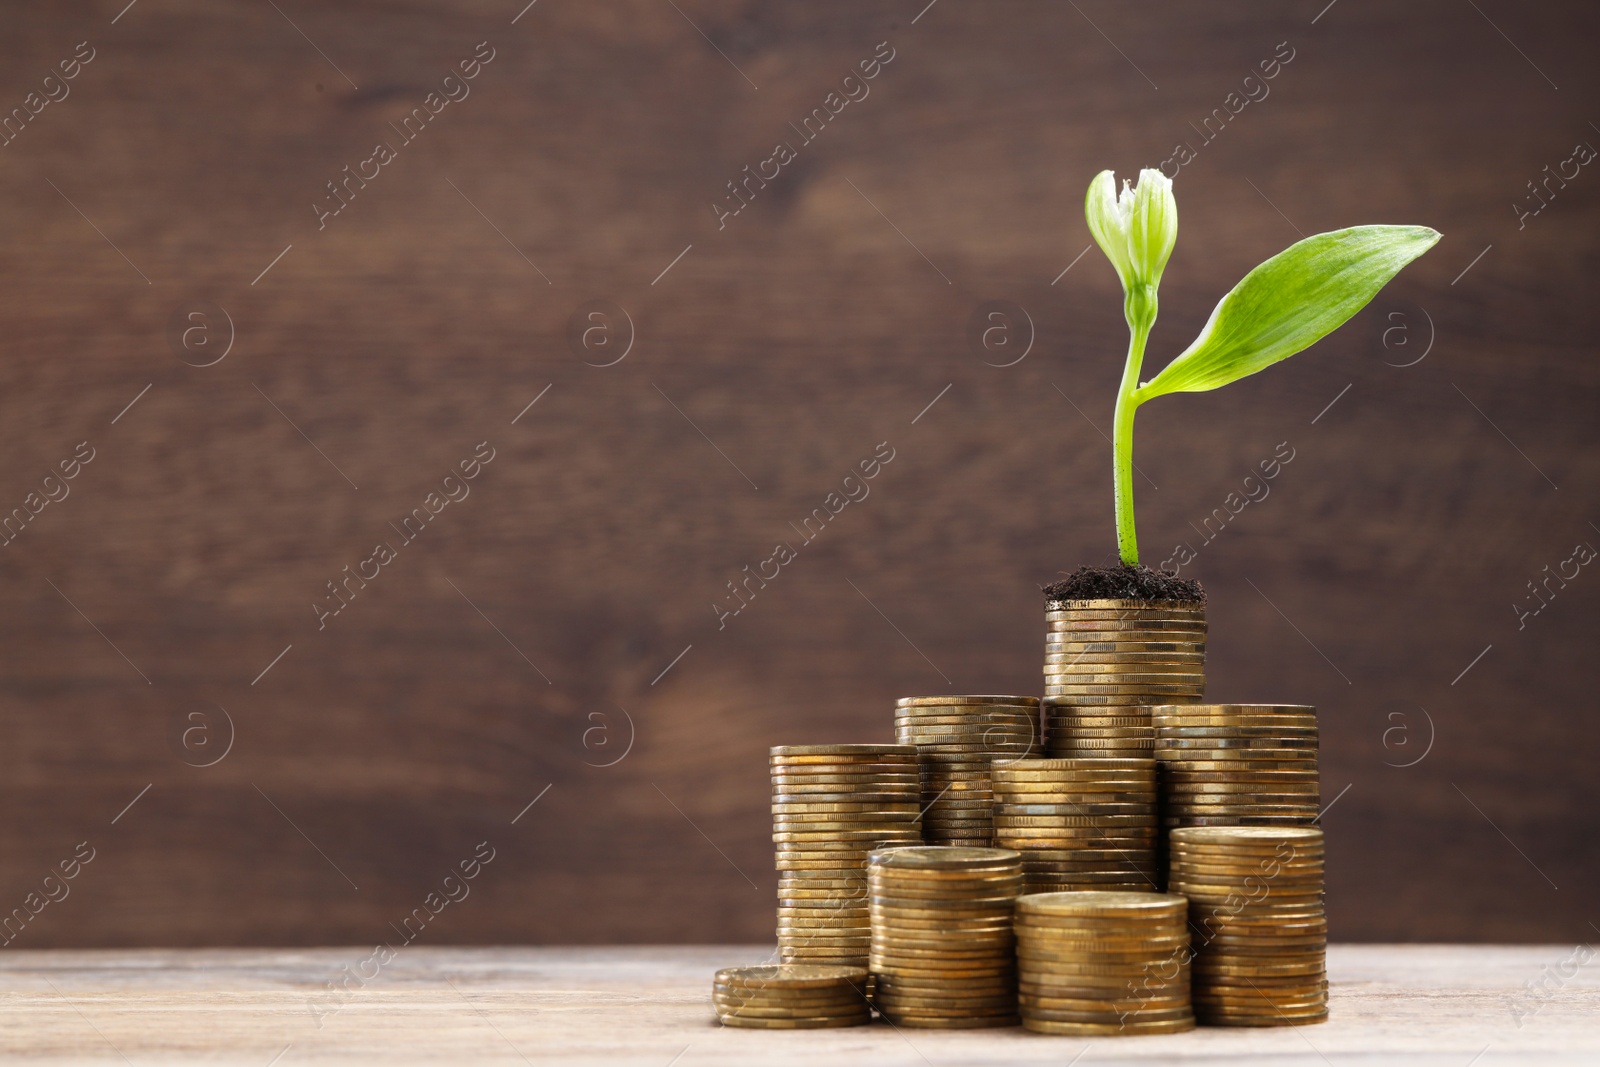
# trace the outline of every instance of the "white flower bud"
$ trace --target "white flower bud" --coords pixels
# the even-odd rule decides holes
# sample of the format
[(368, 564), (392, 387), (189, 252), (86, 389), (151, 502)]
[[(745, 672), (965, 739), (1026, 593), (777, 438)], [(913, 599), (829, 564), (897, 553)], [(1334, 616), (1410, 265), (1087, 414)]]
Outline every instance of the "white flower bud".
[(1175, 245), (1178, 221), (1171, 180), (1156, 169), (1143, 169), (1136, 188), (1125, 179), (1119, 195), (1116, 190), (1113, 172), (1104, 170), (1091, 181), (1085, 201), (1086, 218), (1092, 235), (1117, 271), (1127, 296), (1154, 305), (1154, 291)]

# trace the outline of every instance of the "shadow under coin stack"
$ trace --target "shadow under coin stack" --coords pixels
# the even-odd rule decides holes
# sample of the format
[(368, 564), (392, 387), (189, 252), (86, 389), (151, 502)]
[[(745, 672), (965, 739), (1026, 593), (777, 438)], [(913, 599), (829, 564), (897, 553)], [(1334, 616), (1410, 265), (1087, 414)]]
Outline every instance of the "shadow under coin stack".
[(1016, 965), (1013, 911), (1023, 883), (1018, 853), (1003, 849), (930, 846), (890, 849), (872, 854), (868, 867), (872, 921), (870, 970), (875, 981), (874, 1003), (885, 1018), (896, 1025), (956, 1029), (1009, 1026), (1017, 1024)]
[(1189, 898), (1194, 936), (1193, 1005), (1200, 1022), (1219, 1025), (1262, 1026), (1316, 1023), (1327, 1019), (1326, 928), (1324, 905), (1323, 831), (1316, 827), (1212, 827), (1177, 828), (1171, 835), (1171, 890)]
[(784, 965), (732, 968), (716, 972), (712, 999), (720, 1022), (727, 1026), (763, 1029), (807, 1029), (861, 1025), (870, 1021), (870, 1009), (865, 992), (867, 973), (864, 968), (832, 965)]
[(1046, 601), (1045, 712), (1049, 755), (1064, 757), (1149, 757), (1154, 733), (1147, 705), (1192, 703), (1203, 698), (1206, 624), (1204, 602), (1184, 602), (1094, 599)]
[(1155, 763), (1153, 759), (1028, 759), (993, 767), (996, 845), (1020, 852), (1027, 894), (1073, 890), (1118, 890), (1155, 892), (1161, 877), (1156, 865), (1157, 816)]
[(1039, 698), (1020, 696), (905, 697), (896, 702), (896, 740), (917, 747), (922, 776), (923, 815), (922, 822), (923, 840), (930, 844), (991, 846), (994, 832), (991, 766), (1040, 754)]
[(1277, 705), (1209, 705), (1190, 704), (1152, 707), (1157, 737), (1157, 756), (1165, 827), (1215, 825), (1307, 825), (1319, 814), (1318, 731), (1314, 707)]
[(1029, 895), (1018, 899), (1015, 919), (1019, 973), (1019, 997), (1023, 1026), (1037, 1032), (1082, 1036), (1169, 1033), (1192, 1029), (1196, 1023), (1190, 1004), (1189, 941), (1186, 898), (1175, 894), (1078, 891)]
[(865, 874), (868, 854), (881, 845), (920, 844), (920, 777), (914, 745), (848, 744), (844, 745), (778, 746), (771, 748), (773, 834), (779, 875), (777, 937), (782, 962), (835, 963), (864, 966), (868, 957), (870, 933)]

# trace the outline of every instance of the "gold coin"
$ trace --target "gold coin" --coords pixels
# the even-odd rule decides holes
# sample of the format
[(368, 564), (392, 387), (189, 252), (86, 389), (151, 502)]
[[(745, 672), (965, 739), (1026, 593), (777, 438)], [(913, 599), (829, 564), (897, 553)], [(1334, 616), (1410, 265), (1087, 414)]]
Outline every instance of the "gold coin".
[(1107, 917), (1148, 916), (1153, 920), (1163, 917), (1184, 916), (1187, 903), (1184, 898), (1173, 894), (1084, 892), (1030, 895), (1019, 898), (1017, 905), (1018, 921), (1062, 922)]
[(1246, 794), (1257, 791), (1272, 795), (1301, 797), (1320, 795), (1319, 783), (1315, 779), (1300, 781), (1266, 780), (1230, 782), (1182, 781), (1168, 782), (1169, 791), (1192, 795), (1203, 795)]
[(1126, 630), (1155, 630), (1155, 632), (1198, 633), (1205, 636), (1206, 628), (1205, 619), (1144, 616), (1131, 616), (1124, 619), (1093, 619), (1080, 616), (1067, 619), (1045, 619), (1045, 634), (1082, 632), (1117, 633)]
[(1047, 803), (1014, 803), (1010, 800), (995, 800), (995, 816), (1028, 817), (1043, 819), (1060, 814), (1098, 813), (1102, 811), (1120, 811), (1124, 808), (1141, 809), (1152, 807), (1152, 793), (1090, 793), (1082, 800), (1075, 800), (1079, 793), (1062, 793), (1061, 799)]
[(1157, 793), (1152, 784), (1129, 781), (1109, 783), (1055, 783), (1043, 782), (1009, 785), (994, 793), (994, 804), (1014, 808), (1029, 807), (1058, 808), (1071, 808), (1082, 804), (1147, 802)]
[(1173, 612), (1205, 613), (1204, 600), (1159, 600), (1124, 598), (1082, 598), (1072, 599), (1055, 597), (1046, 599), (1046, 611), (1060, 610), (1065, 611), (1116, 611), (1139, 610)]
[(1048, 970), (1047, 965), (1057, 963), (1086, 963), (1135, 965), (1167, 960), (1187, 949), (1189, 939), (1181, 932), (1169, 933), (1163, 936), (1153, 934), (1119, 939), (1096, 937), (1088, 932), (1077, 938), (1059, 938), (1041, 937), (1032, 932), (1025, 934), (1019, 931), (1018, 959)]
[(1146, 619), (1163, 624), (1193, 625), (1204, 621), (1204, 612), (1177, 612), (1159, 609), (1119, 611), (1099, 609), (1046, 611), (1047, 624), (1102, 620), (1115, 622)]
[(880, 1010), (886, 1014), (926, 1014), (941, 1013), (953, 1018), (968, 1016), (978, 1017), (1000, 1014), (1014, 1014), (1017, 1010), (1017, 999), (1014, 991), (986, 991), (980, 996), (966, 995), (953, 986), (943, 990), (928, 990), (925, 995), (880, 995), (877, 1000)]
[(774, 965), (761, 965), (720, 969), (715, 975), (714, 982), (725, 986), (764, 990), (807, 989), (829, 988), (852, 984), (860, 985), (866, 981), (867, 973), (864, 968), (842, 967)]
[[(1081, 671), (1092, 673), (1171, 673), (1203, 677), (1205, 670), (1203, 653), (1168, 653), (1120, 654), (1086, 653), (1079, 651), (1061, 651), (1052, 646), (1044, 653), (1044, 663), (1047, 669), (1066, 672)], [(1047, 714), (1059, 713), (1061, 706), (1071, 707), (1067, 702), (1053, 701), (1044, 705)], [(1152, 718), (1147, 713), (1141, 717)]]
[(1252, 847), (1275, 847), (1282, 841), (1296, 848), (1314, 846), (1320, 849), (1324, 840), (1324, 831), (1319, 827), (1285, 828), (1233, 827), (1229, 828), (1194, 828), (1174, 831), (1173, 841), (1187, 846), (1204, 847), (1226, 845)]
[(1156, 804), (1152, 802), (1138, 803), (1059, 805), (1070, 810), (1046, 815), (1022, 814), (1010, 805), (997, 804), (994, 816), (996, 826), (1042, 826), (1071, 825), (1061, 820), (1082, 819), (1091, 820), (1090, 825), (1097, 825), (1096, 820), (1112, 818), (1128, 818), (1141, 819), (1153, 828), (1155, 824)]
[(855, 781), (875, 781), (894, 782), (903, 781), (916, 777), (919, 773), (919, 765), (913, 761), (893, 766), (843, 766), (835, 764), (795, 765), (774, 765), (769, 768), (770, 777), (774, 780), (793, 779), (801, 783), (825, 783), (835, 779)]
[(1097, 737), (1150, 741), (1155, 739), (1154, 729), (1148, 724), (1120, 725), (1099, 726), (1084, 722), (1065, 726), (1059, 725), (1053, 727), (1051, 740), (1058, 743), (1065, 741), (1069, 742), (1078, 738)]
[(1091, 850), (1074, 848), (1045, 848), (1031, 849), (1024, 853), (1024, 871), (1045, 870), (1114, 870), (1128, 872), (1153, 869), (1155, 865), (1155, 842), (1152, 836), (1144, 845), (1134, 848), (1092, 850), (1096, 855), (1110, 853), (1109, 858), (1083, 858)]
[(798, 812), (784, 809), (772, 811), (774, 825), (801, 827), (832, 827), (862, 829), (898, 829), (915, 826), (920, 810), (892, 812)]
[(870, 1021), (870, 1016), (866, 1014), (808, 1019), (756, 1019), (734, 1014), (719, 1015), (719, 1021), (725, 1026), (739, 1028), (768, 1029), (811, 1029), (832, 1028), (863, 1025)]
[(804, 815), (813, 814), (830, 815), (842, 818), (868, 818), (885, 815), (897, 816), (917, 814), (920, 810), (920, 796), (912, 796), (908, 793), (892, 801), (815, 801), (808, 799), (776, 799), (769, 804), (773, 814)]
[(1025, 739), (1036, 731), (1037, 720), (1031, 717), (1027, 719), (1010, 719), (1002, 721), (991, 719), (968, 720), (960, 722), (896, 722), (897, 732), (915, 737), (919, 745), (926, 742), (922, 739), (937, 740), (948, 738), (1021, 737)]
[[(1123, 628), (1048, 629), (1045, 634), (1045, 648), (1047, 655), (1082, 655), (1086, 660), (1095, 659), (1111, 661), (1186, 662), (1202, 661), (1208, 635), (1206, 629), (1188, 628), (1168, 629), (1143, 625)], [(1087, 650), (1071, 646), (1110, 644), (1123, 647)], [(1141, 647), (1149, 645), (1172, 646), (1152, 648)]]
[[(1070, 772), (1036, 773), (997, 781), (992, 790), (995, 796), (1006, 803), (1069, 803), (1080, 797), (1086, 800), (1104, 800), (1099, 794), (1116, 793), (1136, 793), (1146, 797), (1153, 795), (1157, 787), (1153, 775), (1141, 775), (1136, 772), (1110, 771), (1097, 776), (1091, 772), (1074, 771)], [(1015, 796), (1040, 794), (1053, 798), (1046, 801), (1017, 801)], [(1122, 761), (1128, 757), (1105, 757)], [(1081, 762), (1085, 757), (1073, 757)]]
[(1200, 641), (1176, 640), (1160, 637), (1131, 640), (1123, 639), (1119, 636), (1116, 640), (1078, 641), (1064, 638), (1047, 640), (1046, 653), (1065, 654), (1081, 653), (1096, 654), (1165, 653), (1175, 653), (1195, 655), (1205, 653), (1205, 644)]
[(1050, 775), (1083, 772), (1098, 774), (1120, 771), (1143, 775), (1154, 771), (1153, 761), (1146, 759), (1064, 759), (1036, 758), (1009, 765), (998, 773), (1001, 778), (1020, 779), (1036, 774)]
[(866, 757), (907, 754), (902, 746), (877, 743), (866, 744), (802, 745), (772, 746), (769, 750), (770, 756), (775, 758), (780, 757), (806, 758), (811, 757)]
[(897, 699), (896, 708), (940, 706), (964, 707), (972, 705), (981, 705), (994, 704), (1020, 706), (1037, 706), (1039, 698), (1031, 696), (1001, 695), (978, 695), (974, 696), (949, 696), (905, 697)]
[(1152, 724), (1160, 737), (1187, 738), (1193, 739), (1267, 737), (1278, 736), (1315, 738), (1320, 735), (1320, 730), (1314, 722), (1254, 723), (1207, 722), (1197, 723), (1178, 723), (1166, 717), (1152, 716)]
[(1052, 717), (1049, 723), (1051, 732), (1084, 729), (1126, 729), (1153, 730), (1153, 723), (1149, 720), (1131, 716), (1099, 715), (1061, 715)]
[(994, 868), (1014, 868), (1020, 858), (1012, 851), (1001, 849), (924, 847), (901, 849), (874, 857), (873, 866), (875, 870), (933, 872), (973, 871)]
[[(1063, 696), (1072, 701), (1075, 706), (1085, 707), (1096, 706), (1123, 706), (1129, 702), (1130, 697), (1121, 695), (1077, 694), (1049, 694), (1053, 696)], [(1146, 694), (1136, 694), (1131, 699), (1137, 700)], [(1183, 697), (1168, 696), (1163, 699), (1183, 699)], [(1199, 699), (1192, 693), (1187, 699)], [(1047, 683), (1047, 690), (1052, 687)]]
[(1192, 695), (1202, 692), (1205, 684), (1201, 681), (1176, 680), (1172, 679), (1150, 681), (1130, 678), (1116, 678), (1106, 682), (1080, 682), (1069, 676), (1053, 674), (1045, 672), (1046, 688), (1058, 691), (1050, 694), (1054, 696), (1071, 695), (1125, 695), (1142, 697), (1166, 695)]
[(1205, 737), (1177, 736), (1157, 726), (1157, 738), (1161, 747), (1178, 753), (1208, 751), (1244, 751), (1282, 749), (1300, 751), (1318, 749), (1318, 740), (1315, 734), (1296, 736), (1288, 736), (1282, 731), (1260, 736), (1209, 736)]
[[(1233, 715), (1280, 715), (1284, 714), (1315, 715), (1316, 707), (1307, 705), (1239, 704), (1207, 704), (1195, 706), (1194, 714)], [(1155, 706), (1152, 710), (1159, 713), (1170, 711), (1167, 706)], [(1189, 709), (1185, 708), (1177, 711), (1187, 713)]]
[(871, 1017), (868, 1003), (863, 999), (858, 1006), (844, 1005), (835, 1005), (802, 1006), (798, 1009), (778, 1007), (749, 1007), (713, 1001), (713, 1005), (719, 1016), (725, 1021), (733, 1018), (766, 1022), (783, 1021), (850, 1020), (855, 1024), (865, 1023)]
[(1195, 1017), (1167, 1020), (1140, 1022), (1131, 1018), (1121, 1022), (1091, 1023), (1064, 1022), (1023, 1015), (1022, 1026), (1027, 1030), (1051, 1035), (1088, 1037), (1099, 1036), (1177, 1033), (1195, 1029)]
[(929, 1002), (965, 1000), (975, 1007), (998, 1002), (1015, 1002), (1015, 973), (997, 971), (969, 974), (959, 973), (937, 974), (929, 972), (909, 977), (899, 972), (876, 969), (877, 983), (874, 999), (881, 1005), (887, 1001), (894, 1001), (902, 1010), (914, 1006), (926, 1006)]
[(1088, 755), (1120, 756), (1124, 752), (1153, 757), (1157, 746), (1154, 737), (1140, 737), (1125, 733), (1110, 732), (1102, 733), (1084, 731), (1068, 736), (1055, 738), (1052, 747), (1057, 750), (1068, 749)]
[(714, 991), (712, 1003), (720, 1011), (752, 1015), (756, 1017), (808, 1017), (863, 1012), (869, 1009), (864, 989), (851, 991), (847, 996), (832, 995), (825, 997), (758, 999), (751, 997), (747, 991), (738, 990)]
[(850, 1010), (863, 1004), (866, 990), (866, 980), (853, 984), (842, 984), (836, 988), (796, 989), (751, 989), (733, 985), (713, 984), (713, 1002), (721, 1005), (769, 1010), (773, 1009), (820, 1008), (841, 1007)]

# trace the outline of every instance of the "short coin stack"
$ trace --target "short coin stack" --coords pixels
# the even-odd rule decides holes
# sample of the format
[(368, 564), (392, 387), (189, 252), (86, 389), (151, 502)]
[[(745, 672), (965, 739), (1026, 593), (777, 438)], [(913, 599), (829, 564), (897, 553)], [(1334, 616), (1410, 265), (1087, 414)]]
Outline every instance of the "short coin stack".
[(883, 850), (872, 855), (868, 868), (872, 918), (870, 967), (875, 983), (875, 1004), (884, 1017), (896, 1025), (945, 1028), (974, 1028), (1016, 1025), (1017, 1017), (1015, 940), (1012, 926), (1014, 906), (1022, 887), (1020, 857), (1006, 849), (929, 846)]
[(1312, 821), (1319, 812), (1318, 733), (1314, 707), (1278, 705), (1187, 705), (1154, 706), (1158, 768), (1161, 778), (1164, 824), (1168, 826), (1304, 824)]
[(1153, 758), (1155, 743), (1154, 727), (1149, 707), (1143, 706), (1074, 705), (1072, 697), (1048, 697), (1043, 701), (1047, 752), (1051, 757), (1078, 758)]
[(916, 746), (922, 771), (923, 836), (927, 844), (992, 845), (994, 831), (990, 766), (1037, 755), (1040, 751), (1039, 698), (1021, 696), (905, 697), (896, 702), (896, 740)]
[(1157, 821), (1155, 760), (1151, 759), (1023, 759), (993, 768), (996, 844), (1020, 852), (1027, 893), (1040, 893), (1071, 890), (1121, 890), (1154, 892), (1160, 880), (1156, 862)]
[(1093, 1035), (1170, 1033), (1191, 1029), (1196, 1023), (1191, 1007), (1186, 898), (1172, 894), (1081, 891), (1026, 895), (1017, 900), (1016, 925), (1020, 1005), (1024, 1027), (1038, 1032), (1087, 1036)]
[(1054, 600), (1046, 602), (1047, 637), (1044, 671), (1047, 697), (1057, 697), (1073, 705), (1124, 708), (1141, 705), (1186, 703), (1203, 697), (1206, 624), (1204, 603), (1100, 599), (1096, 600)]
[(1256, 1026), (1314, 1023), (1327, 1019), (1326, 942), (1322, 829), (1308, 826), (1236, 827), (1209, 826), (1174, 829), (1171, 835), (1170, 889), (1189, 898), (1195, 955), (1193, 962), (1193, 1007), (1201, 1023)]
[(908, 745), (847, 745), (779, 746), (771, 748), (772, 804), (776, 865), (779, 872), (778, 943), (782, 962), (829, 962), (865, 966), (870, 939), (865, 872), (867, 855), (880, 845), (920, 843), (920, 778), (915, 747)]
[(865, 991), (866, 969), (834, 965), (784, 965), (732, 968), (716, 972), (712, 999), (719, 1019), (726, 1026), (766, 1029), (798, 1029), (839, 1027), (865, 1024), (870, 1021), (870, 1009)]

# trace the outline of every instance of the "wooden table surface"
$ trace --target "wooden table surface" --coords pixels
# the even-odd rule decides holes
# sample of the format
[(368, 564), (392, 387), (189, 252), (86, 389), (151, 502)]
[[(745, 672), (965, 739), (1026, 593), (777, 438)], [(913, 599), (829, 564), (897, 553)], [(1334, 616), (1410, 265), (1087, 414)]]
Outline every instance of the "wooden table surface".
[(1578, 946), (1345, 946), (1329, 950), (1333, 1018), (1325, 1025), (1257, 1030), (1211, 1028), (1174, 1036), (1089, 1040), (1038, 1036), (1019, 1029), (970, 1032), (898, 1030), (887, 1025), (816, 1032), (761, 1032), (719, 1028), (708, 1004), (712, 972), (718, 967), (761, 962), (770, 950), (757, 946), (403, 949), (366, 988), (335, 996), (325, 983), (368, 958), (366, 949), (242, 950), (38, 951), (8, 953), (0, 963), (0, 1056), (8, 1063), (198, 1063), (285, 1067), (308, 1063), (627, 1063), (656, 1067), (754, 1063), (960, 1065), (987, 1063), (1091, 1064), (1120, 1061), (1248, 1064), (1423, 1063), (1453, 1067), (1600, 1062), (1600, 971)]

